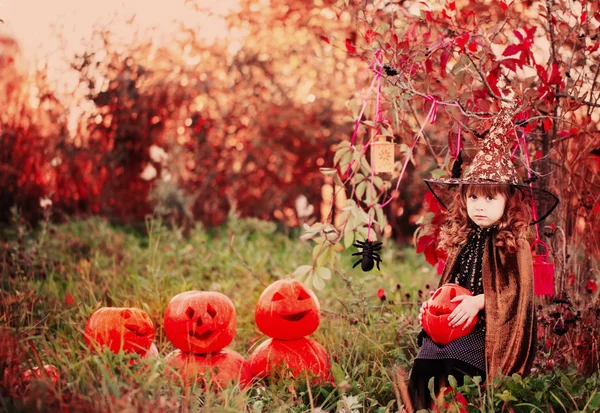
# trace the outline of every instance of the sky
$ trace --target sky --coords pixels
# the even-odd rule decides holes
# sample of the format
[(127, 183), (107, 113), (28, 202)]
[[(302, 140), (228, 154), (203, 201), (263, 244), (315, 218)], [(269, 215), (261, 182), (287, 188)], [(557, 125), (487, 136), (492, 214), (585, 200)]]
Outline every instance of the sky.
[[(123, 22), (123, 18), (135, 15), (134, 22), (138, 28), (145, 29), (156, 26), (159, 33), (166, 34), (173, 26), (172, 21), (176, 19), (197, 27), (199, 35), (209, 41), (226, 36), (226, 28), (223, 17), (228, 11), (235, 9), (238, 0), (193, 0), (195, 4), (212, 12), (213, 16), (204, 18), (192, 12), (189, 4), (185, 5), (185, 0), (0, 0), (0, 17), (4, 22), (0, 27), (0, 33), (12, 34), (19, 42), (24, 56), (28, 59), (57, 59), (60, 54), (71, 56), (83, 47), (82, 39), (89, 38), (94, 25), (108, 26), (115, 33), (125, 35), (125, 31), (130, 30)], [(61, 33), (63, 40), (61, 44), (56, 33)]]

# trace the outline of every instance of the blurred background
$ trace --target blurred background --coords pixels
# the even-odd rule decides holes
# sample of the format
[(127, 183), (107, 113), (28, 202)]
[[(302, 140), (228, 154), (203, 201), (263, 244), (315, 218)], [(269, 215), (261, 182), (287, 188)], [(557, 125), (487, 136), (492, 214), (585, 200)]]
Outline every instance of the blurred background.
[[(356, 37), (351, 19), (327, 1), (202, 0), (198, 1), (57, 1), (15, 0), (3, 3), (0, 42), (1, 169), (0, 220), (10, 221), (12, 207), (18, 207), (22, 216), (33, 222), (41, 218), (42, 206), (51, 204), (55, 218), (99, 214), (121, 222), (137, 222), (156, 209), (187, 229), (195, 219), (208, 226), (223, 224), (229, 212), (276, 221), (285, 226), (296, 226), (308, 209), (317, 220), (322, 209), (328, 215), (334, 191), (318, 168), (332, 163), (333, 151), (337, 142), (349, 139), (353, 126), (345, 103), (357, 89), (357, 76), (366, 66), (362, 60), (349, 57), (347, 51), (322, 40)], [(413, 231), (404, 225), (404, 236)]]

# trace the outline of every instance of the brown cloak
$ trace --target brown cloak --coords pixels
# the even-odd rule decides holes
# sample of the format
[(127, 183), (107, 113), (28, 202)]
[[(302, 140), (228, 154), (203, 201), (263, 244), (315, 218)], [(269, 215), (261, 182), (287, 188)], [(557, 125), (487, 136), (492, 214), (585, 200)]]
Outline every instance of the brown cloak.
[[(482, 264), (482, 271), (486, 318), (486, 348), (487, 378), (490, 383), (500, 368), (503, 375), (511, 375), (515, 373), (525, 376), (529, 374), (535, 356), (536, 336), (536, 323), (533, 286), (533, 267), (529, 243), (524, 240), (517, 240), (517, 252), (511, 253), (494, 245), (493, 235), (485, 243)], [(439, 286), (448, 282), (458, 253), (448, 258)]]

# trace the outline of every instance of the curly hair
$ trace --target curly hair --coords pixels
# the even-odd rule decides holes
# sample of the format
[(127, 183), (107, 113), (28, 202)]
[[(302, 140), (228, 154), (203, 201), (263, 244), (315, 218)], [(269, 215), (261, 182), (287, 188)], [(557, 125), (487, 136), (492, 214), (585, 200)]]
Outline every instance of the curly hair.
[(469, 233), (477, 225), (468, 217), (466, 199), (473, 194), (486, 197), (501, 194), (507, 199), (503, 215), (495, 224), (498, 232), (495, 238), (495, 245), (512, 253), (516, 252), (517, 239), (525, 239), (530, 236), (531, 207), (526, 203), (522, 201), (516, 188), (509, 185), (489, 185), (461, 184), (454, 192), (446, 219), (440, 230), (440, 241), (437, 249), (445, 250), (450, 254), (457, 252), (460, 247), (466, 243)]

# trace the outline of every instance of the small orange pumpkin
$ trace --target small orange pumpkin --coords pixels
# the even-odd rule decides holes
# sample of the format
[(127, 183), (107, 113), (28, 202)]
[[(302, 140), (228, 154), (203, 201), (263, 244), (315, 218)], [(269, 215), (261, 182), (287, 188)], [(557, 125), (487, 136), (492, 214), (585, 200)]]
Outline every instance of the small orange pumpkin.
[(92, 349), (96, 349), (103, 346), (107, 346), (112, 352), (117, 353), (121, 350), (128, 353), (134, 352), (141, 355), (146, 354), (154, 339), (155, 331), (153, 323), (149, 316), (142, 310), (135, 308), (102, 307), (90, 316), (84, 330), (86, 343)]
[(263, 333), (270, 337), (285, 340), (294, 340), (311, 334), (318, 328), (320, 321), (320, 306), (317, 298), (313, 291), (295, 279), (278, 280), (267, 287), (260, 296), (255, 311), (255, 320), (258, 327)]
[(181, 293), (173, 297), (167, 306), (164, 317), (164, 327), (166, 335), (173, 345), (184, 352), (196, 354), (204, 354), (218, 351), (230, 344), (234, 337), (236, 329), (236, 314), (234, 305), (228, 297), (221, 293), (194, 290)]
[(310, 338), (304, 337), (294, 340), (287, 340), (269, 339), (257, 347), (253, 352), (249, 358), (250, 367), (252, 372), (255, 376), (265, 377), (270, 376), (282, 366), (289, 369), (295, 378), (302, 372), (307, 372), (318, 377), (323, 381), (331, 381), (330, 366), (329, 358), (326, 350), (317, 342)]
[(176, 350), (168, 356), (167, 362), (181, 377), (186, 385), (196, 382), (206, 388), (210, 387), (218, 390), (232, 383), (239, 383), (242, 388), (246, 387), (252, 380), (252, 375), (249, 364), (246, 361), (240, 354), (232, 350), (226, 348), (218, 352), (205, 355), (197, 355), (183, 352), (180, 350)]
[(448, 318), (452, 311), (461, 303), (449, 301), (459, 295), (473, 295), (469, 290), (454, 283), (447, 283), (438, 288), (430, 299), (429, 304), (422, 316), (422, 324), (424, 329), (432, 340), (439, 345), (446, 345), (456, 339), (467, 335), (471, 333), (475, 327), (478, 317), (476, 316), (468, 327), (463, 330), (463, 324), (454, 328), (449, 326)]

